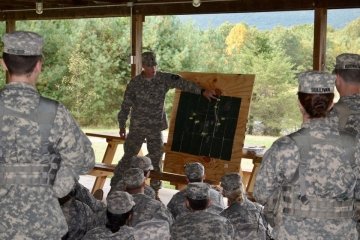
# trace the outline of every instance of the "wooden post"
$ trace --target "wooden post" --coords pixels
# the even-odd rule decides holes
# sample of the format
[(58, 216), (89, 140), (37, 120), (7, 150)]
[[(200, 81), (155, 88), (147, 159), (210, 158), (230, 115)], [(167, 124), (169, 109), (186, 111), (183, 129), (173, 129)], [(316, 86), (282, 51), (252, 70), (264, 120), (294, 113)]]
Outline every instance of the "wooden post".
[(133, 62), (131, 64), (131, 77), (133, 78), (137, 75), (141, 73), (142, 65), (141, 67), (141, 62), (142, 42), (142, 35), (144, 16), (142, 15), (132, 15), (131, 18), (131, 29), (132, 27), (131, 36), (131, 52), (132, 56), (134, 56)]
[(323, 71), (325, 70), (326, 56), (326, 44), (327, 22), (327, 9), (325, 8), (315, 8), (314, 27), (314, 38), (313, 59), (313, 70)]
[[(10, 19), (6, 20), (6, 33), (12, 32), (15, 31), (16, 27), (16, 21), (13, 19)], [(6, 83), (10, 82), (9, 81), (9, 75), (7, 71), (6, 72)]]

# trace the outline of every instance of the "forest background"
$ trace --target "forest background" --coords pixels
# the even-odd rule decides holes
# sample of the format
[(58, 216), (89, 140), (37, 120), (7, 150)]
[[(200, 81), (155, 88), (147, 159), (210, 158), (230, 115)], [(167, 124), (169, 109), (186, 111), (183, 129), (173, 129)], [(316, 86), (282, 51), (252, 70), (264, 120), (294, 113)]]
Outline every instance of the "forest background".
[[(276, 27), (270, 30), (262, 30), (244, 23), (232, 23), (226, 22), (214, 28), (202, 29), (192, 22), (181, 22), (177, 16), (146, 17), (144, 24), (143, 49), (155, 51), (158, 55), (159, 69), (163, 71), (174, 72), (188, 71), (197, 72), (212, 72), (256, 75), (248, 124), (247, 134), (277, 136), (293, 131), (300, 127), (301, 119), (297, 104), (297, 74), (303, 71), (312, 69), (313, 41), (314, 29), (312, 24), (305, 24), (288, 27)], [(37, 89), (45, 96), (61, 101), (73, 114), (82, 127), (117, 128), (117, 115), (127, 83), (130, 79), (130, 18), (116, 18), (40, 21), (17, 21), (17, 29), (35, 31), (44, 36), (46, 42), (44, 52), (45, 60), (42, 73), (38, 82)], [(334, 65), (336, 55), (345, 52), (360, 53), (360, 17), (341, 28), (336, 29), (329, 26), (327, 34), (327, 49), (326, 70), (331, 71)], [(166, 100), (166, 110), (170, 118), (174, 91), (169, 91)], [(0, 89), (5, 83), (4, 75), (0, 76)], [(5, 23), (0, 28), (5, 33)]]

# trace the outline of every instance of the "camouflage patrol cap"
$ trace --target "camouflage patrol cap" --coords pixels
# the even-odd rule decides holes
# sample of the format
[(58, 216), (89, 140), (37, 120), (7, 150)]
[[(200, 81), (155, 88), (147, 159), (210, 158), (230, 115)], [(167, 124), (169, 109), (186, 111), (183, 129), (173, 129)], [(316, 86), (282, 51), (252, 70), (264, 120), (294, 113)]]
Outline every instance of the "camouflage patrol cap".
[(200, 200), (209, 199), (210, 195), (210, 188), (208, 184), (206, 183), (201, 182), (197, 182), (195, 183), (189, 183), (187, 186), (185, 194), (188, 198), (195, 200)]
[(345, 53), (338, 55), (336, 58), (336, 62), (335, 69), (356, 69), (360, 70), (360, 55), (358, 54), (346, 53)]
[(187, 178), (192, 180), (195, 179), (200, 179), (204, 176), (205, 172), (204, 167), (201, 163), (197, 162), (192, 162), (194, 163), (190, 163), (186, 164), (184, 168), (185, 174), (187, 177)]
[(17, 31), (10, 33), (6, 33), (3, 37), (4, 48), (3, 51), (5, 53), (16, 55), (31, 56), (35, 56), (42, 55), (43, 39), (39, 34), (33, 32), (21, 31)]
[(224, 192), (232, 192), (236, 190), (238, 190), (242, 188), (242, 178), (240, 174), (235, 172), (231, 173), (228, 173), (223, 176), (222, 177), (220, 181), (222, 181), (221, 182), (220, 186), (222, 187)]
[(110, 191), (110, 192), (107, 197), (107, 208), (109, 212), (116, 214), (123, 214), (128, 212), (132, 209), (135, 204), (132, 195), (126, 192), (117, 190), (113, 190), (115, 191)]
[(127, 170), (126, 169), (124, 176), (124, 182), (126, 186), (126, 188), (137, 188), (141, 186), (144, 182), (145, 180), (144, 172), (142, 169), (138, 168), (131, 168)]
[(298, 91), (300, 92), (312, 94), (318, 94), (333, 93), (334, 91), (335, 82), (336, 76), (329, 73), (316, 71), (307, 71), (309, 72), (304, 72), (299, 75), (298, 78), (299, 83), (299, 87)]
[(150, 158), (146, 156), (133, 156), (131, 159), (131, 167), (134, 168), (139, 168), (143, 170), (143, 171), (147, 171), (152, 170), (154, 169)]
[(156, 58), (156, 57), (155, 53), (151, 52), (145, 52), (143, 53), (142, 54), (142, 65), (145, 65), (150, 67), (155, 66), (157, 65)]

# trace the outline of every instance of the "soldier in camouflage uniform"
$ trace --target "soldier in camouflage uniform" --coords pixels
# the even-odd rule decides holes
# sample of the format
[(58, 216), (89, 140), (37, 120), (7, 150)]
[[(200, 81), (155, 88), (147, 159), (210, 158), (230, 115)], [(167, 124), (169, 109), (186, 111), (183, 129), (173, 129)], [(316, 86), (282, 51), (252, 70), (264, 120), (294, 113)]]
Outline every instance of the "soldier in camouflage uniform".
[[(186, 207), (186, 189), (182, 189), (182, 190), (173, 195), (173, 196), (167, 205), (167, 207), (172, 214), (173, 218), (176, 219), (180, 216), (185, 215), (191, 211)], [(186, 164), (184, 168), (185, 174), (189, 183), (194, 182), (203, 182), (205, 175), (205, 168), (201, 163), (195, 162)], [(213, 213), (218, 214), (225, 208), (225, 203), (224, 205), (223, 197), (220, 192), (210, 187), (210, 199), (211, 201), (210, 206), (205, 210)]]
[(107, 199), (107, 221), (106, 226), (101, 226), (93, 229), (86, 233), (83, 239), (86, 240), (100, 240), (104, 239), (119, 240), (134, 240), (134, 229), (128, 226), (132, 215), (135, 204), (133, 197), (129, 194), (122, 191), (114, 190), (108, 194)]
[[(360, 133), (360, 54), (343, 53), (336, 57), (336, 64), (333, 73), (337, 74), (336, 75), (336, 87), (340, 95), (340, 99), (334, 106), (331, 112), (331, 116), (335, 116), (339, 118), (339, 128), (348, 131), (358, 134)], [(356, 217), (358, 220), (357, 227), (360, 240), (360, 207), (360, 203), (357, 203), (357, 210)]]
[[(146, 156), (138, 156), (136, 155), (129, 159), (130, 160), (128, 164), (130, 167), (128, 168), (139, 168), (143, 170), (144, 171), (144, 175), (146, 179), (150, 176), (150, 171), (154, 169), (151, 160)], [(155, 199), (156, 198), (156, 194), (153, 188), (152, 188), (146, 184), (145, 185), (144, 194), (150, 197)], [(122, 177), (113, 189), (117, 189), (120, 190), (125, 191), (126, 189), (125, 183), (123, 178)]]
[[(124, 154), (115, 170), (114, 175), (111, 181), (111, 186), (114, 186), (120, 179), (125, 167), (121, 165), (123, 161), (129, 159), (134, 155), (138, 154), (145, 139), (146, 139), (149, 156), (153, 164), (155, 171), (162, 171), (163, 140), (161, 131), (167, 129), (168, 125), (164, 106), (164, 102), (166, 94), (171, 88), (176, 88), (196, 94), (201, 94), (208, 99), (215, 98), (215, 90), (205, 90), (193, 82), (186, 80), (175, 74), (158, 71), (156, 71), (157, 63), (155, 54), (152, 52), (144, 52), (142, 55), (142, 63), (143, 71), (128, 83), (121, 106), (121, 109), (118, 114), (118, 119), (120, 131), (120, 136), (127, 139), (124, 145)], [(161, 186), (160, 180), (151, 180), (151, 186), (157, 191)], [(128, 136), (126, 136), (126, 122), (131, 109), (131, 116)]]
[(326, 73), (313, 71), (304, 73), (299, 75), (299, 90), (298, 95), (300, 104), (300, 108), (305, 120), (299, 131), (278, 139), (265, 154), (256, 178), (254, 190), (254, 196), (257, 201), (265, 206), (267, 217), (274, 220), (273, 237), (277, 239), (357, 239), (356, 223), (352, 218), (354, 211), (353, 206), (356, 186), (359, 175), (360, 158), (359, 153), (359, 144), (354, 136), (343, 132), (339, 132), (337, 119), (326, 117), (332, 104), (335, 76)]
[(347, 131), (359, 133), (360, 131), (360, 55), (356, 54), (345, 53), (336, 57), (336, 63), (334, 71), (333, 71), (336, 75), (336, 87), (340, 95), (340, 99), (334, 106), (333, 111), (331, 111), (331, 115), (336, 115), (339, 119), (341, 129), (346, 129)]
[(67, 233), (68, 228), (58, 200), (70, 192), (74, 184), (75, 179), (81, 174), (86, 174), (94, 165), (94, 154), (89, 140), (79, 127), (66, 108), (60, 103), (40, 96), (36, 88), (36, 82), (42, 68), (42, 54), (43, 40), (41, 36), (32, 32), (19, 31), (5, 34), (3, 38), (4, 45), (3, 54), (3, 67), (9, 72), (9, 82), (0, 93), (0, 214), (1, 218), (0, 227), (0, 239), (59, 239)]
[(147, 221), (153, 219), (163, 220), (167, 222), (171, 226), (173, 220), (171, 214), (164, 205), (160, 202), (144, 194), (145, 178), (142, 170), (138, 168), (131, 168), (126, 170), (124, 178), (125, 183), (126, 187), (126, 191), (130, 193), (133, 197), (135, 202), (134, 213), (132, 217), (131, 226), (136, 226), (139, 222)]
[(257, 206), (246, 197), (243, 185), (241, 176), (237, 173), (229, 173), (224, 175), (221, 179), (221, 185), (224, 197), (228, 198), (228, 208), (221, 212), (220, 215), (228, 219), (234, 227), (236, 240), (253, 240), (251, 239), (266, 240), (266, 228), (262, 220), (261, 213), (262, 209)]
[(194, 183), (189, 183), (186, 189), (187, 205), (191, 210), (191, 212), (176, 219), (174, 223), (171, 227), (171, 240), (197, 240), (201, 239), (208, 240), (229, 239), (229, 240), (234, 238), (234, 232), (233, 227), (229, 220), (217, 214), (215, 214), (204, 210), (210, 205), (210, 189), (208, 184), (198, 182)]

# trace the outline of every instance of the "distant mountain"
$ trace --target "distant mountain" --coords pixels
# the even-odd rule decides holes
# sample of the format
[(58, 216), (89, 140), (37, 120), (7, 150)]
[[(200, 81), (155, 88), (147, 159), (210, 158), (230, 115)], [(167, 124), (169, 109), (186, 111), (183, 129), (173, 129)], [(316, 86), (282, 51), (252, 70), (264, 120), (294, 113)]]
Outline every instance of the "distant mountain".
[[(294, 25), (311, 24), (314, 22), (314, 11), (294, 11), (290, 12), (270, 12), (248, 13), (224, 14), (212, 14), (190, 15), (186, 15), (178, 16), (182, 22), (192, 21), (202, 29), (214, 28), (226, 22), (234, 23), (238, 23), (242, 22), (255, 27), (261, 30), (266, 30), (271, 29), (277, 26), (289, 27)], [(337, 9), (337, 10), (328, 10), (328, 25), (337, 28), (342, 28), (350, 22), (360, 17), (360, 9)]]

